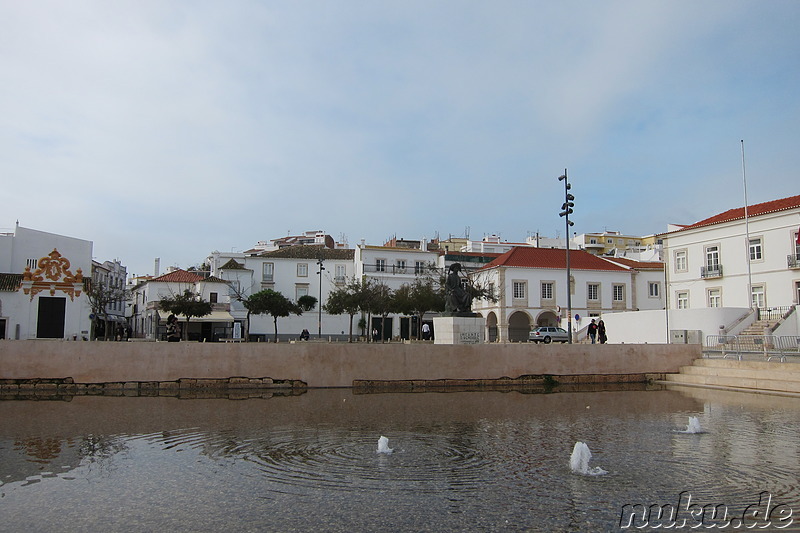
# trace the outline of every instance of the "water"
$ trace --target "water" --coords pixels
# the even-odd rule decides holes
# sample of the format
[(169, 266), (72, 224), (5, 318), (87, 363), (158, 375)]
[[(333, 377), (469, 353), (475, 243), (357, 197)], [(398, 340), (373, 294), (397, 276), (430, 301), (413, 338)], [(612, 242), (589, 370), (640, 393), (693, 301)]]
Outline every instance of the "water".
[(589, 467), (589, 463), (592, 457), (591, 451), (586, 443), (580, 441), (575, 443), (570, 459), (570, 468), (575, 473), (585, 475), (603, 475), (608, 473), (600, 467)]
[[(794, 510), (795, 526), (800, 520), (800, 399), (694, 389), (651, 391), (560, 392), (552, 394), (485, 392), (353, 395), (350, 390), (313, 390), (300, 396), (248, 400), (104, 397), (76, 397), (68, 401), (0, 401), (0, 531), (288, 531), (618, 531), (624, 504), (662, 505), (677, 501), (687, 490), (700, 504), (723, 503), (736, 512), (758, 502), (762, 491)], [(579, 475), (568, 464), (576, 442), (588, 443), (595, 463), (608, 473), (601, 476)], [(681, 433), (688, 417), (697, 417), (705, 434)], [(394, 453), (375, 453), (380, 436)]]

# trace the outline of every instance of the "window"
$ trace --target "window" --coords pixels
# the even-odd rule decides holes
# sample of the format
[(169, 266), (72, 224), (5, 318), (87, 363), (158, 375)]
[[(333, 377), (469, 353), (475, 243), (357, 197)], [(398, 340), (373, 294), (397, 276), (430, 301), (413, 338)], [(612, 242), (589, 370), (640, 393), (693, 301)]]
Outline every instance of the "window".
[(554, 297), (554, 282), (541, 282), (541, 298), (544, 300), (552, 300)]
[(273, 277), (274, 271), (274, 263), (264, 263), (262, 266), (262, 280), (266, 282), (270, 282), (274, 281)]
[(213, 304), (216, 303), (218, 303), (218, 293), (214, 292), (211, 292), (209, 295), (209, 302)]
[(36, 259), (27, 259), (26, 262), (26, 266), (30, 268), (31, 270), (35, 270), (36, 269), (38, 264), (38, 260)]
[(599, 284), (595, 283), (589, 283), (587, 286), (587, 300), (599, 300)]
[(309, 294), (309, 285), (307, 284), (297, 284), (296, 287), (296, 296), (295, 301), (299, 300), (302, 296), (305, 296)]
[(398, 272), (404, 273), (406, 269), (406, 260), (402, 259), (398, 259), (396, 262), (396, 267)]
[(751, 238), (749, 241), (749, 252), (751, 261), (758, 261), (763, 259), (762, 240), (759, 236), (758, 238)]
[(680, 309), (689, 309), (689, 292), (679, 292), (676, 294), (677, 308)]
[(623, 302), (625, 298), (624, 293), (625, 286), (621, 284), (614, 284), (612, 288), (612, 294), (613, 294), (612, 298), (614, 302)]
[(386, 267), (386, 263), (385, 259), (376, 259), (376, 272), (385, 272)]
[(687, 250), (679, 250), (675, 252), (675, 272), (685, 272), (688, 270), (687, 255)]
[(300, 277), (307, 277), (308, 275), (308, 264), (306, 263), (298, 263), (297, 266), (297, 276)]
[(719, 246), (715, 245), (713, 246), (708, 246), (706, 249), (706, 264), (707, 268), (710, 272), (714, 272), (719, 271), (720, 267), (720, 259)]
[(424, 262), (420, 261), (416, 261), (415, 264), (415, 271), (414, 273), (418, 275), (423, 273), (425, 268), (425, 266)]
[(751, 299), (753, 307), (762, 309), (766, 307), (765, 298), (765, 287), (762, 285), (758, 286), (753, 286), (752, 289)]
[(494, 283), (490, 283), (488, 284), (487, 295), (489, 300), (493, 300), (495, 297), (495, 285)]
[(649, 282), (648, 287), (648, 291), (649, 297), (654, 298), (659, 298), (660, 296), (660, 283), (656, 282)]
[(345, 283), (346, 277), (346, 265), (337, 264), (335, 267), (335, 280), (334, 278), (335, 283), (340, 284)]
[(526, 282), (522, 281), (514, 281), (512, 286), (513, 290), (513, 299), (526, 299)]
[(709, 289), (707, 295), (708, 293), (708, 307), (715, 308), (721, 307), (721, 289), (718, 288), (714, 289)]

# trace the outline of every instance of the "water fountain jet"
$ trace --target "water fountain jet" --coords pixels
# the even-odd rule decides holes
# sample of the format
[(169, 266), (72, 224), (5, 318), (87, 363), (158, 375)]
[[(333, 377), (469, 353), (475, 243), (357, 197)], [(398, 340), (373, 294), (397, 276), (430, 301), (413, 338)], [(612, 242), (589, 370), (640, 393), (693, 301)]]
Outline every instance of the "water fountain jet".
[(570, 467), (573, 472), (585, 475), (597, 476), (606, 474), (608, 472), (599, 467), (589, 468), (589, 462), (592, 456), (591, 452), (588, 446), (583, 442), (578, 441), (575, 445), (570, 460)]

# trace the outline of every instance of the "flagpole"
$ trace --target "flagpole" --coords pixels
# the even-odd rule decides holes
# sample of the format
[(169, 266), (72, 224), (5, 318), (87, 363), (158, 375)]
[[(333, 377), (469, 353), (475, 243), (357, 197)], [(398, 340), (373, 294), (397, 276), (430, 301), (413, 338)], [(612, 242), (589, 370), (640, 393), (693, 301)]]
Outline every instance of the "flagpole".
[(745, 160), (744, 141), (741, 139), (742, 169), (744, 200), (744, 215), (746, 236), (745, 245), (747, 263), (748, 283), (747, 287), (748, 291), (747, 301), (749, 302), (749, 308), (753, 308), (752, 284), (751, 261), (749, 230), (748, 207)]

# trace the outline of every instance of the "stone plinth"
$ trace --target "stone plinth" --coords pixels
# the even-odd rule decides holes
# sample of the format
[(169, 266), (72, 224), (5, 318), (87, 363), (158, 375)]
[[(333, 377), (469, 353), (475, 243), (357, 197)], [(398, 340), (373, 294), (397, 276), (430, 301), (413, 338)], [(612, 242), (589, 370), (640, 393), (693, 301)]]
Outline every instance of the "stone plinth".
[(434, 317), (434, 344), (446, 344), (450, 345), (459, 344), (482, 344), (485, 340), (485, 319), (481, 317)]

